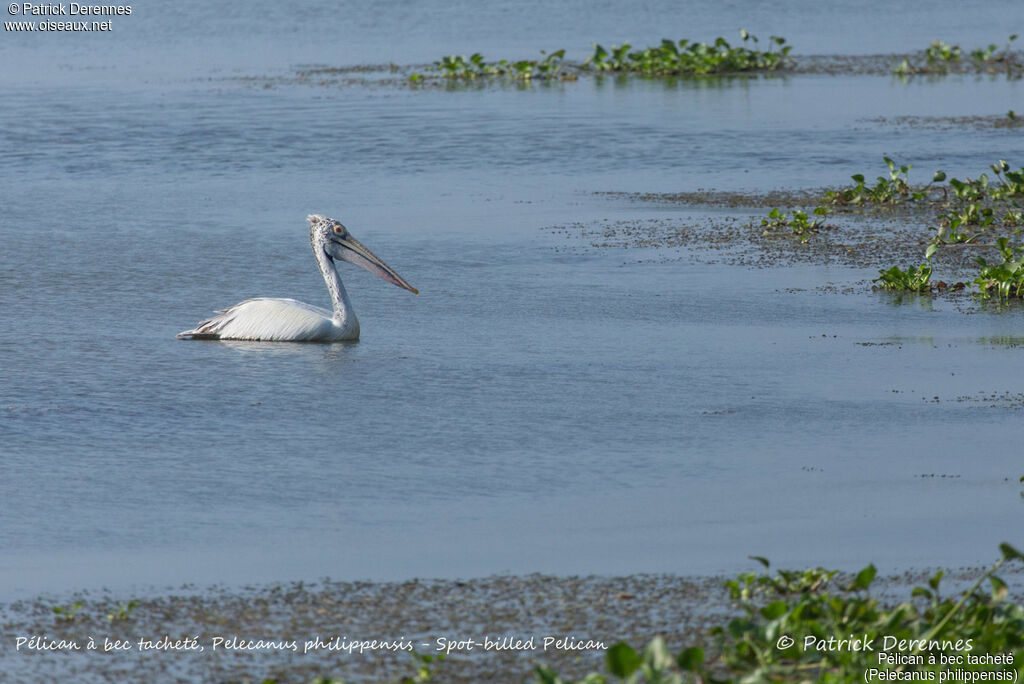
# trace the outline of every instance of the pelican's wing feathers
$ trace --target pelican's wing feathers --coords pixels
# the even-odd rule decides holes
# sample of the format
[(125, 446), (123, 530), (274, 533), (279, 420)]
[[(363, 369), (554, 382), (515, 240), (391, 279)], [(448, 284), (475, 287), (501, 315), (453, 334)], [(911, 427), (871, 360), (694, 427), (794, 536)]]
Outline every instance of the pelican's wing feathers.
[(216, 312), (218, 315), (199, 323), (195, 328), (178, 334), (177, 338), (190, 339), (221, 339), (278, 341), (291, 340), (316, 340), (331, 339), (332, 333), (339, 328), (334, 322), (332, 312), (294, 299), (266, 298), (247, 299), (227, 309)]

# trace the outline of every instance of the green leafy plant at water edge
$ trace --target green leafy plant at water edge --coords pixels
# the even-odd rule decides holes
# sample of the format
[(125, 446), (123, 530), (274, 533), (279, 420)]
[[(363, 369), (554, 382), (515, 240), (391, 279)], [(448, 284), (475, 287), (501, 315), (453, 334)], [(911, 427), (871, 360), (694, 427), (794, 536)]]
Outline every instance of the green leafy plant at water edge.
[(952, 45), (938, 40), (931, 43), (925, 51), (926, 61), (930, 64), (959, 61), (962, 53), (960, 46)]
[[(930, 241), (924, 257), (930, 260), (941, 245), (948, 244), (968, 244), (985, 233), (986, 229), (994, 223), (995, 219), (993, 207), (982, 207), (976, 203), (969, 203), (963, 208), (939, 216), (939, 226), (930, 228), (935, 234)], [(961, 228), (973, 229), (974, 232), (969, 232)]]
[(979, 275), (973, 282), (979, 286), (981, 296), (995, 296), (1002, 300), (1024, 298), (1024, 246), (1010, 243), (1008, 237), (1001, 237), (996, 240), (996, 245), (1002, 258), (1002, 262), (995, 264), (990, 264), (983, 258), (978, 256), (975, 260), (981, 269)]
[(446, 654), (423, 654), (413, 651), (411, 654), (414, 660), (416, 670), (415, 675), (403, 677), (400, 681), (400, 684), (415, 684), (432, 681), (436, 673), (435, 667), (445, 660)]
[(1012, 60), (1013, 56), (1011, 47), (1013, 42), (1019, 37), (1016, 33), (1009, 36), (1007, 44), (1002, 52), (998, 52), (998, 46), (994, 44), (987, 45), (987, 48), (979, 48), (971, 52), (972, 59), (978, 62), (1003, 62)]
[[(565, 62), (565, 50), (542, 52), (542, 59), (517, 61), (503, 60), (488, 63), (479, 52), (470, 56), (448, 55), (435, 62), (433, 68), (442, 78), (462, 80), (501, 77), (523, 82), (535, 80), (574, 80), (583, 72), (598, 73), (618, 72), (655, 76), (696, 75), (775, 70), (786, 65), (791, 48), (781, 36), (771, 36), (769, 50), (757, 50), (757, 37), (741, 29), (742, 45), (734, 46), (721, 36), (711, 44), (684, 39), (676, 41), (665, 39), (658, 45), (634, 51), (629, 43), (607, 49), (595, 43), (593, 54), (581, 64), (571, 65)], [(408, 79), (415, 84), (424, 83), (425, 74), (412, 74)]]
[[(395, 680), (396, 684), (421, 684), (432, 681), (437, 673), (436, 669), (446, 658), (446, 654), (422, 654), (411, 650), (410, 654), (414, 662), (415, 673)], [(320, 676), (310, 680), (309, 684), (347, 684), (346, 679)], [(284, 684), (284, 682), (276, 678), (266, 678), (260, 684)]]
[(931, 290), (929, 283), (932, 272), (932, 267), (928, 262), (919, 267), (911, 266), (904, 270), (895, 265), (889, 269), (879, 271), (880, 276), (872, 281), (880, 283), (879, 288), (890, 291), (926, 292)]
[[(1007, 202), (1017, 206), (1017, 201), (1024, 196), (1024, 169), (1014, 171), (1004, 159), (989, 166), (999, 181), (991, 184), (988, 175), (983, 173), (976, 179), (950, 179), (948, 189), (953, 201), (949, 211), (938, 216), (939, 225), (929, 228), (935, 232), (929, 243), (925, 255), (928, 260), (944, 245), (981, 243), (979, 239), (1001, 227), (1015, 227), (1024, 224), (1024, 212), (1008, 207)], [(1003, 211), (1001, 218), (997, 211)], [(1007, 269), (1012, 266), (1007, 261)]]
[(781, 36), (770, 36), (771, 46), (767, 52), (746, 45), (757, 46), (758, 38), (742, 29), (740, 33), (743, 45), (733, 47), (724, 37), (719, 37), (712, 44), (693, 42), (687, 39), (676, 41), (663, 39), (661, 44), (634, 51), (628, 43), (607, 50), (599, 44), (595, 44), (593, 53), (583, 66), (599, 72), (628, 72), (649, 75), (702, 75), (716, 73), (775, 70), (784, 65), (791, 48)]
[(993, 197), (996, 199), (1011, 199), (1024, 197), (1024, 168), (1014, 171), (1011, 170), (1009, 164), (1004, 160), (1000, 160), (990, 167), (993, 171), (1000, 179), (1000, 184), (993, 190)]
[(1011, 211), (1006, 212), (1000, 220), (1003, 225), (1010, 227), (1024, 225), (1024, 211)]
[[(757, 558), (766, 568), (765, 574), (744, 574), (725, 584), (741, 615), (709, 631), (715, 647), (709, 651), (692, 645), (673, 655), (661, 638), (654, 638), (641, 654), (624, 642), (614, 645), (605, 655), (608, 675), (593, 673), (577, 682), (599, 684), (614, 681), (677, 684), (684, 682), (713, 682), (724, 684), (755, 682), (817, 682), (833, 684), (863, 682), (869, 669), (878, 673), (873, 680), (906, 681), (914, 673), (938, 675), (951, 669), (940, 657), (968, 652), (976, 654), (1005, 654), (1012, 660), (1006, 673), (1015, 680), (1024, 656), (1024, 606), (1006, 600), (1009, 588), (995, 573), (1007, 562), (1024, 560), (1024, 555), (1008, 544), (1001, 544), (1001, 559), (958, 597), (945, 598), (940, 594), (942, 571), (911, 591), (909, 599), (890, 607), (869, 595), (877, 570), (870, 564), (841, 586), (835, 586), (837, 573), (819, 568), (803, 571), (778, 571), (775, 576), (767, 574), (768, 560)], [(818, 648), (819, 641), (853, 636), (873, 645), (872, 649)], [(574, 684), (543, 665), (535, 670), (532, 684)], [(890, 665), (878, 657), (888, 639), (903, 640), (904, 647), (887, 646), (889, 652), (910, 656), (907, 663)], [(992, 664), (964, 662), (955, 666), (962, 671), (993, 670)], [(989, 591), (981, 590), (987, 580)]]
[(52, 609), (56, 620), (66, 622), (72, 622), (77, 618), (79, 610), (83, 607), (83, 601), (79, 601), (69, 606), (54, 606)]
[(954, 178), (950, 180), (949, 185), (955, 198), (964, 201), (978, 201), (985, 198), (988, 194), (988, 179), (987, 175), (983, 173), (976, 179), (966, 179), (962, 180)]
[(856, 182), (853, 188), (825, 192), (825, 199), (833, 204), (862, 204), (866, 203), (887, 204), (895, 204), (907, 200), (921, 200), (927, 197), (933, 183), (945, 181), (946, 177), (945, 172), (937, 171), (933, 176), (933, 182), (921, 188), (913, 188), (909, 182), (909, 172), (913, 165), (897, 165), (890, 157), (882, 157), (888, 168), (888, 176), (878, 176), (874, 186), (868, 186), (864, 174), (855, 174), (850, 177)]
[(955, 199), (970, 202), (975, 202), (985, 199), (1001, 201), (1024, 198), (1024, 168), (1013, 171), (1005, 160), (1000, 160), (990, 166), (998, 180), (998, 184), (990, 184), (989, 177), (984, 172), (976, 179), (966, 178), (962, 180), (954, 178), (950, 179), (949, 186)]
[[(889, 171), (887, 176), (879, 176), (873, 186), (868, 185), (863, 174), (853, 174), (854, 187), (825, 192), (825, 199), (834, 205), (875, 205), (891, 207), (907, 201), (923, 201), (943, 206), (945, 210), (929, 228), (933, 233), (924, 252), (925, 264), (904, 269), (898, 266), (879, 271), (880, 276), (873, 281), (880, 288), (893, 291), (926, 292), (938, 289), (963, 290), (967, 285), (960, 281), (948, 287), (943, 281), (931, 286), (932, 260), (943, 249), (953, 245), (961, 248), (996, 249), (1001, 257), (1001, 261), (990, 263), (980, 256), (973, 259), (980, 269), (973, 282), (978, 288), (977, 294), (983, 298), (994, 297), (1001, 300), (1023, 299), (1021, 284), (1022, 273), (1020, 236), (1024, 225), (1024, 211), (1020, 208), (1024, 195), (1024, 168), (1014, 170), (1005, 159), (990, 165), (993, 176), (983, 173), (975, 178), (948, 178), (943, 171), (937, 171), (928, 186), (911, 187), (908, 176), (912, 165), (899, 165), (889, 157), (883, 157)], [(787, 217), (777, 210), (762, 224), (773, 230), (787, 224)]]
[(1014, 34), (1009, 37), (1005, 47), (1001, 52), (995, 44), (970, 51), (971, 62), (966, 64), (962, 58), (963, 52), (959, 46), (939, 41), (935, 41), (917, 55), (904, 59), (891, 70), (895, 75), (903, 77), (921, 74), (947, 74), (954, 70), (960, 72), (971, 71), (994, 72), (993, 66), (997, 64), (1003, 65), (1008, 74), (1019, 74), (1020, 68), (1015, 62), (1011, 46), (1018, 36)]
[[(531, 60), (486, 62), (481, 53), (475, 53), (469, 57), (454, 55), (446, 56), (434, 63), (434, 68), (445, 78), (468, 80), (491, 76), (503, 76), (514, 80), (527, 81), (535, 78), (547, 80), (575, 78), (575, 74), (562, 73), (565, 50), (559, 50), (549, 53), (541, 50), (541, 60)], [(414, 82), (422, 81), (422, 75), (414, 74), (409, 78)]]
[(126, 604), (120, 604), (117, 609), (107, 615), (107, 620), (111, 622), (130, 619), (133, 611), (138, 605), (138, 601), (133, 600)]
[(799, 237), (801, 243), (806, 243), (810, 235), (818, 232), (823, 225), (824, 219), (829, 214), (827, 207), (819, 206), (814, 209), (812, 213), (818, 218), (811, 220), (806, 212), (794, 210), (791, 220), (787, 214), (774, 207), (766, 218), (761, 220), (761, 224), (765, 229), (763, 235), (769, 235), (780, 229), (788, 230), (791, 234)]

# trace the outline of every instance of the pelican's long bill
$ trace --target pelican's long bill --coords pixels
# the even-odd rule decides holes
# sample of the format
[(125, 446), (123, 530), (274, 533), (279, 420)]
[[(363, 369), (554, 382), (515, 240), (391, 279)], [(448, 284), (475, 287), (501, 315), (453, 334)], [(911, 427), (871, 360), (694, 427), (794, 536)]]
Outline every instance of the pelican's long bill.
[(329, 255), (363, 268), (384, 280), (418, 295), (418, 290), (411, 286), (391, 268), (347, 232), (344, 236), (330, 235), (330, 248)]

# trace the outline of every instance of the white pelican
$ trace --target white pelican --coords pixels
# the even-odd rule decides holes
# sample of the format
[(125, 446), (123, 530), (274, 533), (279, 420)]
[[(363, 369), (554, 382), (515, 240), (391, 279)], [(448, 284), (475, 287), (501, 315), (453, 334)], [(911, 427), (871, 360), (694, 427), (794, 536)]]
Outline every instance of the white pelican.
[(310, 242), (317, 262), (333, 301), (333, 312), (292, 299), (272, 298), (256, 298), (243, 301), (198, 324), (195, 328), (178, 334), (179, 339), (281, 341), (350, 341), (359, 339), (360, 327), (335, 265), (336, 258), (360, 266), (388, 282), (418, 294), (416, 290), (381, 260), (351, 236), (347, 229), (336, 220), (319, 215), (311, 215), (307, 217), (310, 225)]

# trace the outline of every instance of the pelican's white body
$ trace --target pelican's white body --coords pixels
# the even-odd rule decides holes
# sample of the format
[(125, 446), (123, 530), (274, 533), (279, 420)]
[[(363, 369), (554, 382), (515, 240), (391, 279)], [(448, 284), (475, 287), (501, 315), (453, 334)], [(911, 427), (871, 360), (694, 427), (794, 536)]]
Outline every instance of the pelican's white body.
[(219, 313), (216, 317), (201, 323), (194, 330), (183, 332), (181, 336), (206, 337), (215, 339), (277, 341), (318, 341), (322, 342), (358, 340), (360, 332), (357, 318), (350, 310), (345, 320), (338, 320), (332, 311), (293, 299), (275, 298), (257, 298), (246, 300)]

